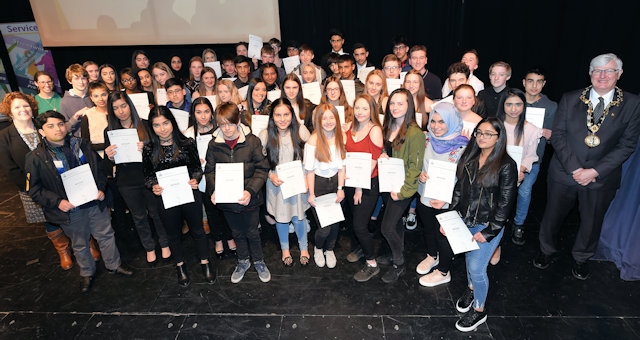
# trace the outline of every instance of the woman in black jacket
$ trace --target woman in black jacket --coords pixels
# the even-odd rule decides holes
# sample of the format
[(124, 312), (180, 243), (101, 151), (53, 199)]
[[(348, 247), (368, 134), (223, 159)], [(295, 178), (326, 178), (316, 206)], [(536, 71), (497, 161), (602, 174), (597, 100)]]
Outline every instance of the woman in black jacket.
[(208, 240), (204, 231), (202, 221), (202, 199), (198, 189), (198, 184), (202, 176), (202, 170), (195, 141), (186, 137), (180, 132), (174, 116), (166, 106), (157, 106), (149, 113), (149, 122), (151, 126), (151, 142), (145, 145), (143, 149), (143, 168), (146, 186), (157, 196), (157, 205), (163, 206), (161, 195), (163, 188), (158, 184), (157, 173), (159, 171), (184, 166), (188, 167), (189, 183), (193, 192), (194, 202), (184, 204), (161, 210), (161, 214), (169, 240), (169, 247), (176, 263), (178, 282), (181, 286), (188, 286), (190, 281), (186, 271), (181, 240), (181, 230), (185, 219), (195, 242), (203, 274), (206, 282), (211, 283), (215, 282), (215, 272), (212, 268), (209, 259), (209, 253)]
[(504, 227), (513, 209), (516, 200), (518, 171), (515, 163), (506, 152), (507, 136), (503, 123), (494, 117), (482, 120), (478, 125), (466, 149), (458, 163), (457, 180), (450, 209), (458, 211), (480, 248), (466, 253), (468, 288), (462, 297), (457, 300), (456, 309), (463, 314), (456, 324), (457, 329), (464, 332), (473, 330), (487, 319), (484, 307), (489, 285), (486, 269), (492, 255), (499, 244), (504, 232)]
[[(207, 192), (211, 197), (211, 202), (223, 211), (232, 232), (233, 237), (236, 242), (238, 263), (231, 277), (231, 282), (236, 283), (240, 282), (251, 265), (251, 258), (261, 281), (266, 282), (270, 281), (270, 273), (265, 264), (258, 227), (260, 206), (264, 203), (264, 196), (263, 192), (269, 169), (269, 164), (263, 152), (261, 141), (250, 132), (249, 128), (240, 122), (240, 113), (237, 105), (229, 102), (218, 107), (216, 111), (216, 120), (218, 128), (213, 132), (213, 138), (209, 143), (206, 159), (205, 173), (207, 185)], [(216, 167), (217, 163), (243, 163), (244, 190), (242, 196), (238, 198), (237, 203), (216, 203)]]

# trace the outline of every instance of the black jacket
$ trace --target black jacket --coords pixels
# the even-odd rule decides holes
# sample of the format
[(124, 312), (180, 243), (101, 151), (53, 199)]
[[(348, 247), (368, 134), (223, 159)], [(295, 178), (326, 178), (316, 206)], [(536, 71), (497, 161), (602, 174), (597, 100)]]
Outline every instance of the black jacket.
[[(256, 207), (264, 203), (264, 196), (262, 193), (267, 179), (269, 168), (269, 164), (263, 151), (262, 143), (259, 138), (250, 133), (249, 128), (241, 124), (239, 140), (233, 150), (225, 143), (221, 130), (218, 128), (213, 133), (213, 138), (209, 143), (206, 159), (205, 175), (207, 184), (206, 189), (207, 194), (210, 195), (215, 191), (215, 167), (216, 163), (243, 163), (244, 175), (244, 190), (248, 191), (251, 195), (251, 199), (246, 208)], [(243, 211), (245, 207), (238, 204), (228, 203), (223, 204), (217, 204), (220, 209), (237, 212)]]
[[(27, 173), (27, 191), (34, 201), (42, 206), (47, 222), (55, 224), (67, 224), (70, 222), (69, 213), (61, 211), (58, 206), (61, 201), (67, 197), (62, 181), (57, 169), (54, 164), (52, 157), (47, 149), (47, 145), (44, 141), (39, 144), (37, 148), (26, 155), (25, 165), (25, 169)], [(86, 140), (81, 140), (80, 149), (85, 156), (86, 162), (90, 167), (98, 190), (105, 192), (106, 182), (106, 177), (103, 171), (102, 160), (99, 156), (92, 148), (90, 142)], [(105, 200), (97, 202), (102, 210), (107, 206)], [(68, 137), (65, 143), (69, 143), (71, 138), (78, 138), (76, 137)]]
[(25, 155), (31, 151), (20, 135), (14, 124), (12, 124), (0, 132), (0, 165), (5, 171), (11, 181), (17, 186), (20, 191), (25, 191), (26, 176), (25, 175)]
[(458, 174), (451, 205), (449, 210), (458, 210), (467, 225), (471, 227), (481, 223), (489, 226), (481, 232), (487, 242), (491, 241), (501, 230), (509, 219), (515, 205), (517, 196), (517, 183), (518, 173), (515, 162), (506, 154), (502, 159), (499, 171), (499, 177), (497, 183), (490, 187), (483, 187), (476, 179), (478, 168), (478, 161), (474, 160), (464, 164)]

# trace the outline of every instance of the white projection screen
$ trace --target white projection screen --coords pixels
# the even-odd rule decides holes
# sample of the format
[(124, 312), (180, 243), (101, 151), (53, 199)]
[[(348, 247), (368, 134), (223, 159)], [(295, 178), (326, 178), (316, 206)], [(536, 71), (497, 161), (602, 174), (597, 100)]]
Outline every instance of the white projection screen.
[(265, 41), (273, 37), (280, 38), (278, 0), (30, 0), (31, 5), (43, 46), (48, 47), (91, 46), (156, 45), (219, 44), (248, 41), (248, 34), (258, 35)]

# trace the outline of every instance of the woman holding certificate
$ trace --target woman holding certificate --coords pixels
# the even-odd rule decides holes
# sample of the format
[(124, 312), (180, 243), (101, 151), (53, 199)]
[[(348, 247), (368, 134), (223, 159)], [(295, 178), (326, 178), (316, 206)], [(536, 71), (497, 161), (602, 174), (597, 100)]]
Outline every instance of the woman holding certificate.
[(217, 107), (216, 114), (216, 122), (218, 127), (213, 133), (213, 138), (209, 143), (206, 158), (207, 163), (205, 168), (206, 178), (206, 189), (212, 203), (222, 210), (231, 229), (237, 248), (238, 263), (231, 277), (231, 283), (239, 283), (251, 265), (251, 259), (262, 282), (269, 282), (272, 277), (264, 261), (260, 235), (258, 227), (260, 206), (264, 203), (263, 188), (267, 179), (269, 164), (265, 157), (260, 140), (250, 132), (248, 127), (242, 124), (240, 120), (240, 112), (236, 104), (227, 103)]
[(525, 109), (526, 99), (524, 91), (514, 88), (510, 88), (502, 98), (501, 103), (498, 108), (497, 117), (502, 120), (505, 126), (507, 137), (507, 145), (514, 146), (520, 150), (515, 157), (522, 157), (519, 159), (514, 159), (519, 166), (518, 181), (519, 185), (515, 216), (513, 220), (512, 240), (515, 245), (523, 245), (525, 242), (523, 225), (527, 216), (531, 199), (532, 187), (536, 180), (539, 169), (537, 151), (538, 142), (542, 136), (542, 129), (537, 127), (525, 120)]
[[(306, 176), (309, 191), (308, 202), (316, 208), (316, 198), (325, 195), (334, 193), (336, 195), (335, 204), (340, 203), (345, 197), (344, 189), (345, 173), (344, 161), (346, 154), (343, 138), (342, 130), (340, 126), (338, 112), (332, 104), (321, 103), (316, 109), (314, 116), (314, 125), (316, 129), (305, 145), (304, 152), (304, 168), (307, 172)], [(318, 227), (315, 234), (314, 261), (318, 267), (335, 268), (337, 261), (333, 250), (339, 233), (339, 222), (331, 223), (322, 227), (321, 217), (313, 208), (312, 211)]]
[(465, 254), (468, 284), (468, 288), (456, 303), (456, 309), (463, 314), (456, 324), (457, 329), (464, 332), (472, 331), (479, 325), (485, 322), (487, 318), (484, 308), (489, 286), (489, 281), (486, 268), (504, 233), (504, 228), (516, 202), (518, 170), (515, 163), (506, 152), (507, 134), (504, 126), (499, 119), (492, 117), (480, 121), (466, 149), (458, 162), (456, 183), (451, 204), (449, 209), (458, 211), (480, 249), (470, 251)]
[(137, 233), (146, 252), (146, 259), (150, 266), (156, 266), (157, 258), (155, 251), (155, 243), (147, 216), (151, 216), (161, 249), (163, 258), (169, 258), (171, 253), (167, 236), (154, 196), (145, 186), (145, 180), (141, 161), (133, 162), (118, 162), (115, 158), (131, 152), (131, 145), (123, 145), (119, 150), (116, 134), (112, 132), (113, 140), (109, 137), (109, 131), (128, 129), (135, 131), (137, 141), (135, 151), (140, 152), (144, 144), (150, 141), (150, 134), (146, 121), (140, 119), (130, 98), (123, 91), (110, 93), (108, 100), (108, 125), (105, 131), (105, 142), (107, 146), (104, 153), (110, 161), (115, 161), (115, 179), (118, 189), (131, 213)]
[(425, 150), (425, 136), (415, 121), (414, 101), (409, 90), (400, 88), (393, 91), (388, 101), (386, 109), (383, 128), (384, 146), (381, 158), (387, 158), (391, 157), (402, 160), (404, 165), (404, 181), (399, 191), (384, 192), (382, 196), (385, 203), (385, 211), (381, 226), (381, 231), (389, 246), (391, 251), (393, 267), (382, 277), (383, 282), (388, 283), (396, 282), (405, 273), (404, 254), (404, 226), (402, 218), (418, 188), (418, 178), (420, 174)]
[[(202, 170), (195, 141), (186, 137), (180, 132), (174, 116), (166, 106), (157, 106), (149, 113), (149, 122), (151, 126), (151, 142), (144, 146), (143, 153), (143, 167), (146, 185), (156, 196), (157, 204), (162, 207), (167, 205), (168, 196), (181, 197), (188, 196), (182, 189), (185, 183), (177, 182), (166, 188), (162, 187), (159, 183), (158, 173), (180, 167), (186, 167), (185, 181), (188, 185), (186, 190), (190, 190), (192, 201), (188, 203), (184, 203), (160, 210), (168, 236), (171, 252), (176, 264), (176, 268), (179, 285), (186, 287), (191, 283), (186, 268), (181, 241), (181, 229), (185, 220), (194, 239), (204, 278), (207, 283), (214, 283), (216, 276), (209, 259), (209, 250), (208, 241), (202, 225), (202, 206), (201, 195), (197, 190), (202, 174)], [(168, 191), (163, 195), (164, 190)]]
[[(380, 70), (373, 70), (367, 75), (364, 86), (364, 93), (365, 93), (373, 97), (379, 108), (380, 109), (375, 111), (383, 112), (382, 111), (384, 107), (385, 109), (388, 98), (388, 94), (386, 80), (384, 73)], [(354, 105), (355, 107), (355, 100)]]
[(422, 113), (422, 120), (419, 124), (422, 129), (428, 124), (428, 113), (431, 112), (431, 108), (434, 103), (426, 94), (424, 83), (422, 76), (417, 70), (410, 70), (405, 76), (402, 87), (403, 87), (410, 91), (414, 102), (416, 112)]
[(252, 115), (268, 115), (268, 107), (271, 102), (267, 97), (267, 90), (266, 83), (260, 78), (254, 78), (249, 81), (247, 96), (247, 100), (242, 104), (246, 109), (243, 113), (242, 111), (243, 117), (242, 118), (243, 122), (247, 122), (250, 127), (252, 126)]
[(344, 114), (341, 120), (338, 120), (339, 124), (344, 119), (344, 123), (348, 123), (352, 122), (353, 118), (353, 110), (351, 106), (347, 101), (345, 92), (339, 76), (334, 75), (329, 77), (325, 79), (323, 87), (324, 91), (323, 95), (321, 98), (321, 104), (329, 104), (335, 107), (342, 107), (344, 111)]
[[(428, 131), (426, 142), (426, 146), (421, 173), (419, 179), (419, 185), (420, 201), (417, 207), (417, 213), (423, 224), (423, 234), (427, 250), (427, 257), (419, 263), (416, 269), (417, 273), (423, 275), (419, 280), (420, 285), (431, 287), (449, 282), (451, 278), (449, 271), (454, 254), (447, 240), (439, 231), (439, 223), (435, 216), (443, 211), (439, 209), (448, 208), (448, 203), (440, 199), (435, 199), (425, 195), (425, 186), (435, 185), (435, 179), (429, 182), (429, 164), (440, 167), (435, 161), (451, 163), (451, 178), (455, 178), (455, 166), (470, 140), (460, 134), (464, 125), (453, 104), (446, 102), (440, 102), (434, 105), (427, 127)], [(453, 192), (449, 189), (448, 194)]]
[(244, 111), (243, 100), (239, 93), (237, 88), (231, 80), (226, 79), (222, 79), (218, 81), (216, 88), (216, 107), (220, 107), (222, 104), (231, 103), (235, 104), (241, 112)]
[[(272, 105), (272, 109), (267, 129), (261, 131), (259, 137), (266, 152), (270, 167), (269, 179), (266, 183), (267, 198), (266, 207), (268, 212), (274, 217), (282, 251), (282, 262), (284, 266), (289, 267), (293, 266), (293, 261), (289, 248), (289, 223), (292, 223), (297, 236), (300, 250), (300, 265), (307, 266), (310, 258), (307, 245), (307, 233), (305, 219), (305, 212), (309, 207), (307, 200), (307, 193), (299, 193), (285, 198), (282, 187), (286, 183), (285, 175), (278, 166), (286, 164), (290, 162), (302, 160), (304, 143), (309, 137), (309, 132), (303, 125), (299, 124), (294, 114), (294, 110), (286, 98), (279, 98)], [(303, 174), (301, 163), (298, 162), (297, 170), (302, 178)]]
[[(211, 103), (207, 97), (200, 97), (194, 100), (190, 109), (190, 117), (195, 117), (195, 124), (189, 127), (185, 132), (185, 136), (192, 138), (196, 141), (203, 170), (206, 163), (205, 157), (208, 146), (208, 142), (212, 139), (212, 134), (217, 127), (214, 118), (214, 111)], [(215, 250), (218, 257), (222, 257), (225, 250), (223, 241), (227, 243), (228, 250), (233, 253), (236, 249), (236, 245), (231, 235), (231, 231), (225, 219), (222, 211), (212, 203), (208, 194), (206, 194), (205, 185), (201, 182), (199, 189), (202, 195), (202, 199), (207, 220), (205, 227), (205, 232), (207, 229), (207, 225), (210, 229), (215, 243)], [(205, 77), (203, 72), (203, 83), (204, 85)]]
[(196, 100), (195, 99), (201, 96), (214, 96), (215, 94), (216, 78), (217, 80), (216, 74), (214, 69), (210, 67), (204, 67), (201, 74), (201, 80), (200, 84), (196, 88), (196, 89), (192, 94), (192, 99)]
[(372, 96), (368, 94), (361, 94), (354, 100), (354, 121), (350, 129), (345, 132), (346, 152), (371, 153), (370, 178), (370, 188), (346, 187), (346, 198), (353, 216), (352, 221), (354, 231), (366, 261), (365, 266), (353, 276), (357, 282), (366, 282), (379, 273), (379, 268), (376, 261), (373, 237), (368, 228), (369, 222), (379, 196), (377, 161), (382, 151), (383, 145), (382, 129), (379, 122), (379, 102)]

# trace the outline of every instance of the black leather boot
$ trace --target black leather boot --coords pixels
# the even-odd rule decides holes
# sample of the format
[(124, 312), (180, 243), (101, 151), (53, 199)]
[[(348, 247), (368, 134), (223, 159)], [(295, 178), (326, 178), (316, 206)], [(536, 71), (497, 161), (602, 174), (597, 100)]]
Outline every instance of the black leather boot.
[(216, 274), (212, 267), (211, 262), (207, 262), (209, 263), (203, 264), (201, 263), (202, 272), (205, 280), (205, 282), (212, 284), (215, 282), (216, 278)]
[(181, 264), (183, 265), (178, 265), (177, 264), (176, 269), (178, 280), (178, 284), (183, 287), (185, 287), (189, 286), (190, 282), (190, 280), (186, 270), (186, 264)]

